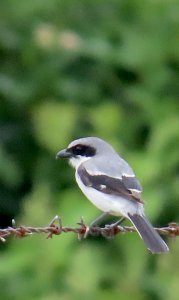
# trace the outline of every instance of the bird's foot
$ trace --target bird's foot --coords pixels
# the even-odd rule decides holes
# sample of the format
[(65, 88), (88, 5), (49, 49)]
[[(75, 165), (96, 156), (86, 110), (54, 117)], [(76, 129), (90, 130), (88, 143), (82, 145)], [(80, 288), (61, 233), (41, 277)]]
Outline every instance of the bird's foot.
[(122, 218), (116, 222), (112, 224), (108, 224), (104, 226), (106, 227), (100, 228), (100, 227), (95, 225), (95, 223), (91, 223), (89, 226), (85, 224), (84, 220), (82, 217), (79, 223), (76, 223), (81, 226), (81, 227), (78, 232), (78, 238), (79, 240), (86, 239), (89, 235), (96, 236), (101, 235), (104, 237), (109, 239), (114, 238), (114, 237), (120, 230), (119, 226), (117, 226), (123, 222), (125, 218)]
[(103, 236), (104, 236), (109, 239), (114, 238), (115, 235), (120, 231), (119, 226), (125, 219), (123, 216), (121, 219), (114, 223), (110, 224), (106, 224), (105, 227), (106, 230), (103, 232)]

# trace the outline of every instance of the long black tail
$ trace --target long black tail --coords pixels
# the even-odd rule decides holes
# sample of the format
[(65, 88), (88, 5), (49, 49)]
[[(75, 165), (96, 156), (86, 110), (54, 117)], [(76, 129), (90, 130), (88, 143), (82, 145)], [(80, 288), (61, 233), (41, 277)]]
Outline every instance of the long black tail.
[(160, 253), (169, 251), (169, 249), (165, 242), (163, 240), (152, 226), (148, 220), (143, 216), (137, 214), (133, 214), (135, 215), (128, 214), (129, 218), (135, 227), (141, 237), (149, 250), (153, 253)]

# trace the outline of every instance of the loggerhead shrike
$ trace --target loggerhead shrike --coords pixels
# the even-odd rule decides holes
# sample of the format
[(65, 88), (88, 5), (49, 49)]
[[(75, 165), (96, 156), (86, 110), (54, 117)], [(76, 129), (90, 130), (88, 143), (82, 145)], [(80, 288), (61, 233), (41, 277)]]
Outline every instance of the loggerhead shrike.
[(76, 170), (75, 174), (76, 180), (80, 188), (87, 198), (99, 209), (103, 211), (103, 215), (107, 214), (117, 216), (122, 216), (130, 220), (133, 224), (149, 250), (153, 253), (160, 253), (169, 251), (168, 247), (146, 218), (144, 212), (144, 208), (143, 201), (141, 197), (142, 188), (132, 169), (124, 159), (120, 157), (110, 144), (97, 137), (87, 137), (78, 139), (70, 143), (66, 149), (62, 150), (57, 153), (57, 158), (69, 158), (70, 163)]

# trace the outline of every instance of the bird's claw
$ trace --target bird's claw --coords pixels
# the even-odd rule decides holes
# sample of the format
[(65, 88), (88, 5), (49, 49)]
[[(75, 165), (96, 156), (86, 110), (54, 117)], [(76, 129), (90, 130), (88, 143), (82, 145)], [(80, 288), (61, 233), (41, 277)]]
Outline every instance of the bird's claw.
[(113, 239), (118, 232), (119, 231), (118, 227), (116, 223), (112, 224), (109, 224), (105, 225), (104, 230), (102, 234), (105, 238), (109, 239)]

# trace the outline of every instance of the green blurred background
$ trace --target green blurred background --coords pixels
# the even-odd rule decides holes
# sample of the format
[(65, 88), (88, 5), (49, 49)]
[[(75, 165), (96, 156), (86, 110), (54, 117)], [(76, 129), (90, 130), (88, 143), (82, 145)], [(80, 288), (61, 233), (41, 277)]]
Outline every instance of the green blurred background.
[[(133, 167), (144, 188), (143, 196), (146, 202), (146, 213), (155, 226), (164, 226), (173, 221), (179, 221), (179, 57), (179, 2), (174, 0), (95, 1), (59, 0), (1, 0), (0, 19), (0, 226), (5, 227), (11, 224), (11, 219), (15, 217), (17, 224), (37, 226), (46, 226), (57, 213), (61, 216), (65, 225), (75, 226), (83, 215), (87, 224), (99, 215), (99, 211), (87, 201), (75, 184), (74, 171), (63, 161), (56, 161), (55, 156), (58, 150), (65, 147), (73, 139), (83, 136), (99, 136), (110, 142)], [(102, 238), (92, 238), (79, 242), (74, 234), (69, 233), (48, 240), (43, 236), (34, 236), (24, 239), (9, 239), (6, 244), (0, 244), (0, 283), (1, 299), (10, 300), (36, 300), (109, 299), (158, 300), (163, 299), (178, 300), (179, 290), (179, 241), (173, 238), (167, 240), (171, 250), (169, 254), (155, 256), (148, 253), (139, 237), (135, 234), (118, 235), (113, 241)]]

